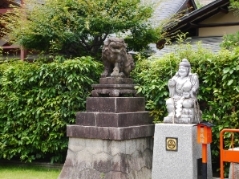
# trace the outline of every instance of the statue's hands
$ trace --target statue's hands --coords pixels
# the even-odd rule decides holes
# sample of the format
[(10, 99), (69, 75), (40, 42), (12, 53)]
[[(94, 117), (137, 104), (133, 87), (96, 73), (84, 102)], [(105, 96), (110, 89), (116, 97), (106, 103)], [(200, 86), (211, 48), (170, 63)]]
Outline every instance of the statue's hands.
[(191, 93), (191, 97), (196, 97), (197, 91), (197, 89), (196, 88), (192, 88)]
[(168, 82), (168, 86), (170, 87), (174, 87), (176, 83), (173, 79), (170, 79)]

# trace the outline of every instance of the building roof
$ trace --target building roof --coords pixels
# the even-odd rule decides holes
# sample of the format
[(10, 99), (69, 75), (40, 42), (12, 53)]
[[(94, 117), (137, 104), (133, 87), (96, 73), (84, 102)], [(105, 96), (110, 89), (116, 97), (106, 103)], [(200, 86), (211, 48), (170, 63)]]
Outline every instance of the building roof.
[(183, 10), (187, 10), (187, 13), (191, 11), (196, 9), (196, 5), (194, 1), (195, 0), (152, 0), (153, 3), (155, 3), (155, 8), (154, 13), (151, 19), (150, 20), (152, 25), (157, 26), (169, 19), (173, 16), (179, 12)]
[(203, 6), (208, 4), (212, 2), (212, 1), (216, 1), (214, 0), (198, 0), (198, 2), (200, 5), (204, 5)]
[(203, 21), (204, 20), (221, 11), (226, 13), (228, 12), (229, 0), (216, 0), (205, 6), (199, 9), (195, 10), (188, 14), (184, 16), (176, 23), (171, 23), (166, 26), (165, 26), (164, 30), (168, 32), (168, 34), (172, 34), (178, 31), (179, 30), (183, 32), (188, 32), (192, 34), (190, 35), (196, 35), (195, 32), (196, 34), (195, 30), (200, 26), (198, 23)]
[[(185, 15), (181, 18), (175, 23), (171, 23), (166, 25), (164, 28), (168, 35), (168, 37), (172, 37), (173, 35), (177, 34), (178, 31), (184, 32), (184, 33), (188, 32), (191, 38), (185, 42), (191, 43), (190, 44), (194, 47), (192, 48), (196, 48), (198, 42), (200, 41), (202, 46), (206, 48), (206, 49), (210, 49), (213, 52), (218, 52), (220, 49), (220, 44), (224, 38), (220, 37), (197, 37), (197, 33), (198, 33), (197, 29), (203, 25), (199, 23), (221, 11), (226, 13), (228, 12), (229, 0), (216, 0), (206, 5), (199, 9), (197, 9)], [(175, 51), (176, 47), (176, 43), (171, 44), (173, 45), (165, 45), (163, 49), (157, 50), (155, 43), (150, 45), (152, 49), (155, 53), (153, 56), (155, 57), (159, 57), (166, 53), (169, 53)], [(159, 41), (160, 44), (161, 46), (161, 41)]]
[[(220, 49), (220, 43), (222, 42), (223, 38), (224, 37), (218, 37), (214, 36), (216, 37), (193, 37), (186, 40), (185, 43), (186, 45), (187, 43), (191, 44), (193, 49), (197, 49), (198, 48), (198, 44), (200, 41), (201, 46), (206, 49), (210, 50), (213, 52), (217, 53)], [(153, 57), (157, 58), (162, 56), (165, 54), (169, 53), (176, 52), (178, 48), (178, 44), (175, 42), (170, 45), (165, 45), (165, 47), (164, 48), (159, 50), (159, 49), (156, 48), (156, 44), (150, 44), (150, 48), (154, 51)]]

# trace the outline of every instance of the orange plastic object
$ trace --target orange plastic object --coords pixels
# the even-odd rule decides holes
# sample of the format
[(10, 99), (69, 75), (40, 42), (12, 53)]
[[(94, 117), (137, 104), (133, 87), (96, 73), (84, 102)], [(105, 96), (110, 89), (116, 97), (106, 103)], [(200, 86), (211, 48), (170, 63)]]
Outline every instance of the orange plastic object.
[(224, 140), (223, 141), (224, 137), (224, 133), (227, 132), (238, 132), (239, 134), (239, 129), (223, 129), (220, 133), (220, 178), (223, 179), (224, 179), (224, 162), (232, 162), (239, 163), (239, 151), (233, 150), (234, 149), (228, 150), (224, 149), (224, 144), (223, 146)]
[(202, 144), (202, 163), (207, 163), (207, 144)]
[(208, 126), (203, 124), (198, 124), (197, 127), (197, 142), (203, 144), (210, 144), (212, 141), (212, 132), (211, 127)]

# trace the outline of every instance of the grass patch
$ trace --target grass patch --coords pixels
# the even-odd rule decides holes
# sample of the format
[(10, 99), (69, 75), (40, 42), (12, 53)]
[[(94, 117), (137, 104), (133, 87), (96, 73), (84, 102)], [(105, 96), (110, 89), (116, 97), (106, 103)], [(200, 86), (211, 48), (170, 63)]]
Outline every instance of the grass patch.
[(60, 169), (56, 169), (39, 167), (33, 166), (35, 167), (25, 166), (8, 166), (10, 165), (4, 166), (0, 165), (0, 179), (57, 179), (60, 173)]

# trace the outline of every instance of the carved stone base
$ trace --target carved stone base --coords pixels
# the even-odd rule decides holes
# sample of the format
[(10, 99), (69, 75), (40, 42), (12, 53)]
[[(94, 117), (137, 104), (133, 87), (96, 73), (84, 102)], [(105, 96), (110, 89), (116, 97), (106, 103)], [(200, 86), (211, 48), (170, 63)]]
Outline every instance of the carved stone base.
[(133, 79), (129, 78), (114, 77), (107, 77), (105, 78), (100, 78), (100, 84), (133, 84)]
[(58, 179), (151, 179), (152, 158), (153, 138), (151, 137), (149, 138), (144, 138), (128, 140), (118, 141), (110, 140), (92, 139), (74, 138), (70, 138), (68, 146), (67, 157), (62, 170)]
[(119, 78), (121, 77), (116, 78), (110, 77), (106, 77), (108, 78), (101, 78), (100, 80), (100, 84), (95, 84), (91, 86), (95, 89), (93, 91), (92, 89), (91, 95), (94, 97), (102, 96), (118, 97), (122, 95), (131, 95), (136, 96), (136, 90), (134, 89), (135, 85), (133, 84), (133, 80), (129, 78)]

